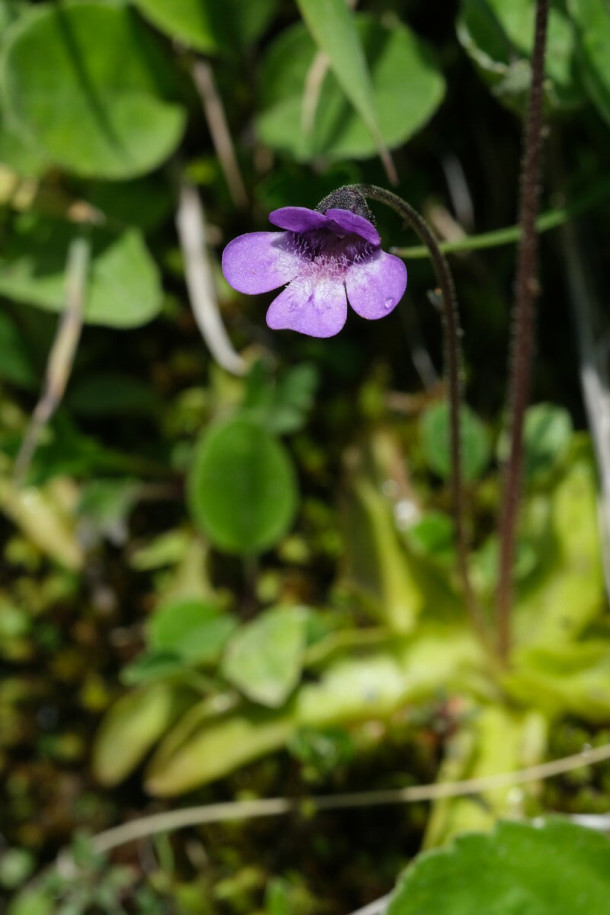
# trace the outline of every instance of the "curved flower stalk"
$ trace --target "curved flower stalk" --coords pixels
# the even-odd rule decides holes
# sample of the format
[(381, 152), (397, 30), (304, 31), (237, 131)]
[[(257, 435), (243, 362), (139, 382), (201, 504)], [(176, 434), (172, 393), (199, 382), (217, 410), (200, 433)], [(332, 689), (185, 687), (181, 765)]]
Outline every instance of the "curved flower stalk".
[(232, 287), (247, 294), (263, 293), (285, 286), (269, 307), (266, 320), (271, 329), (290, 329), (322, 339), (337, 334), (346, 323), (348, 303), (361, 317), (374, 320), (384, 317), (394, 309), (404, 294), (407, 283), (407, 271), (402, 259), (382, 251), (380, 238), (365, 198), (369, 198), (390, 206), (413, 228), (430, 251), (439, 287), (438, 296), (444, 313), (445, 346), (451, 422), (452, 487), (456, 526), (458, 569), (466, 605), (475, 629), (484, 644), (490, 646), (486, 623), (480, 611), (469, 577), (460, 448), (459, 413), (461, 395), (459, 325), (454, 284), (450, 269), (429, 226), (412, 207), (392, 192), (370, 185), (354, 185), (340, 188), (321, 201), (316, 210), (299, 207), (285, 207), (271, 212), (269, 221), (285, 231), (248, 233), (231, 241), (224, 250), (222, 261), (223, 274)]
[(233, 288), (247, 294), (264, 293), (289, 284), (272, 302), (267, 313), (267, 323), (271, 329), (291, 329), (304, 334), (321, 338), (334, 336), (342, 329), (347, 319), (348, 303), (361, 317), (372, 320), (382, 318), (394, 309), (404, 294), (407, 283), (407, 271), (403, 260), (382, 250), (380, 235), (369, 217), (353, 210), (330, 206), (322, 212), (301, 207), (286, 207), (272, 211), (268, 220), (284, 232), (256, 232), (243, 235), (230, 242), (223, 253), (222, 264), (224, 276)]

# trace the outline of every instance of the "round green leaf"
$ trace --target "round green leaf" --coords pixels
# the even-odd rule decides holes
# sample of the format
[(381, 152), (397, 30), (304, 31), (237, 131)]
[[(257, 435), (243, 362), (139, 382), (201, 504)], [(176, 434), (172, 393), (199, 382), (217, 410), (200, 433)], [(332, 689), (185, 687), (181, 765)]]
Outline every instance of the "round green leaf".
[(228, 638), (235, 628), (236, 624), (232, 616), (221, 614), (217, 606), (196, 599), (173, 601), (160, 606), (150, 621), (148, 632), (150, 644), (155, 649), (174, 653), (186, 661), (200, 662), (211, 661), (218, 657)]
[(258, 553), (270, 548), (287, 532), (295, 516), (298, 495), (294, 470), (286, 450), (274, 437), (263, 428), (245, 419), (235, 419), (214, 427), (204, 436), (197, 450), (189, 481), (190, 501), (194, 516), (215, 546), (228, 552), (245, 555)]
[[(86, 323), (118, 327), (134, 327), (149, 321), (159, 312), (162, 301), (162, 293), (158, 271), (138, 230), (132, 229), (116, 234), (97, 227), (91, 233), (91, 262), (84, 319)], [(0, 294), (16, 301), (57, 312), (64, 311), (66, 301), (65, 278), (67, 251), (77, 229), (66, 221), (24, 213), (14, 218), (11, 231), (0, 252)]]
[[(540, 403), (528, 408), (525, 416), (523, 434), (524, 462), (524, 474), (527, 479), (543, 476), (556, 468), (568, 449), (572, 438), (573, 430), (572, 420), (568, 411), (550, 403)], [(501, 462), (507, 460), (510, 448), (508, 434), (506, 430), (499, 438), (497, 449), (498, 457)]]
[(274, 11), (276, 0), (250, 0), (246, 3), (241, 0), (225, 0), (221, 3), (215, 0), (135, 0), (136, 6), (153, 24), (168, 35), (190, 47), (205, 53), (224, 51), (234, 52), (240, 47), (253, 41), (266, 26)]
[(576, 26), (579, 40), (578, 57), (587, 93), (605, 120), (610, 123), (610, 68), (607, 63), (610, 58), (610, 8), (605, 0), (569, 0), (568, 6)]
[[(376, 146), (368, 128), (355, 112), (330, 71), (326, 73), (316, 106), (313, 130), (303, 130), (302, 116), (304, 87), (317, 48), (302, 23), (284, 31), (271, 47), (264, 62), (261, 83), (263, 94), (261, 102), (262, 113), (257, 120), (257, 130), (263, 142), (304, 162), (321, 155), (335, 159), (370, 156), (376, 154)], [(395, 147), (404, 142), (430, 119), (443, 98), (445, 80), (426, 47), (406, 26), (394, 24), (388, 29), (369, 15), (357, 15), (356, 22), (373, 84), (375, 105), (381, 137), (388, 147)]]
[(283, 703), (299, 681), (306, 641), (305, 615), (300, 607), (278, 607), (266, 611), (250, 623), (240, 628), (230, 641), (222, 664), (222, 673), (250, 699), (272, 707), (277, 707)]
[(423, 854), (406, 870), (387, 911), (387, 915), (471, 915), (476, 912), (491, 915), (573, 915), (577, 913), (601, 913), (607, 910), (610, 891), (610, 842), (605, 836), (569, 822), (556, 819), (537, 826), (516, 822), (500, 822), (491, 834), (469, 834), (461, 836), (448, 848)]
[(10, 123), (39, 145), (57, 165), (84, 177), (126, 178), (145, 173), (162, 163), (175, 148), (181, 137), (185, 120), (185, 111), (172, 101), (172, 73), (157, 44), (127, 5), (67, 0), (61, 3), (32, 8), (8, 30), (2, 57), (3, 83)]
[[(444, 479), (449, 479), (451, 472), (450, 434), (449, 427), (449, 406), (447, 402), (435, 404), (428, 408), (421, 417), (420, 430), (423, 453), (429, 467)], [(460, 412), (460, 421), (463, 475), (465, 480), (472, 481), (481, 476), (488, 464), (491, 454), (490, 436), (484, 424), (467, 405), (462, 405)]]
[[(530, 61), (533, 47), (535, 4), (530, 0), (462, 0), (458, 31), (459, 39), (481, 74), (490, 85), (495, 96), (511, 107), (522, 110), (531, 82)], [(560, 5), (552, 4), (549, 15), (545, 68), (546, 72), (545, 89), (547, 100), (553, 108), (573, 107), (584, 100), (581, 84), (575, 74), (575, 50), (576, 40), (572, 22)]]

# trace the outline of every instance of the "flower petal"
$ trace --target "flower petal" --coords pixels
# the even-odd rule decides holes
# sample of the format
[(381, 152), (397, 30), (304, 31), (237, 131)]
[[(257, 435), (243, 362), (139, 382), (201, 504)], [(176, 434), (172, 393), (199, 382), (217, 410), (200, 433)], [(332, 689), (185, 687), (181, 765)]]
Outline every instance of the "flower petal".
[(301, 278), (299, 277), (288, 286), (272, 303), (267, 312), (267, 325), (273, 329), (291, 329), (310, 336), (322, 338), (333, 336), (339, 332), (345, 324), (347, 316), (347, 298), (342, 280), (331, 279)]
[(407, 271), (404, 262), (397, 257), (379, 250), (369, 259), (361, 263), (352, 265), (347, 271), (346, 286), (350, 306), (361, 316), (367, 319), (378, 319), (388, 314), (398, 303), (404, 294), (407, 283)]
[(289, 207), (291, 206), (277, 209), (271, 212), (268, 218), (271, 223), (283, 229), (295, 232), (301, 232), (327, 225), (329, 220), (321, 213), (304, 207)]
[(380, 245), (381, 241), (378, 231), (372, 223), (365, 218), (346, 209), (335, 208), (331, 208), (326, 211), (325, 215), (331, 218), (334, 223), (345, 233), (358, 235), (374, 245)]
[(222, 257), (222, 271), (227, 281), (234, 289), (247, 294), (256, 294), (270, 291), (291, 281), (298, 273), (301, 266), (301, 260), (297, 254), (289, 250), (290, 239), (286, 239), (286, 233), (272, 232), (255, 232), (242, 235), (231, 241), (224, 250)]

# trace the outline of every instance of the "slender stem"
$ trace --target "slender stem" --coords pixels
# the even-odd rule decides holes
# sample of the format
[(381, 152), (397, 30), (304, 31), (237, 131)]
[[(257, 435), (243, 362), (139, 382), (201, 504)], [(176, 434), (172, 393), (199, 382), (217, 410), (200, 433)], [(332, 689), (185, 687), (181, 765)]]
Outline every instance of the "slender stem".
[(15, 461), (14, 470), (14, 480), (19, 486), (23, 483), (43, 432), (62, 400), (71, 374), (82, 329), (86, 302), (91, 246), (88, 237), (78, 235), (69, 244), (66, 271), (66, 303), (61, 315), (47, 362), (43, 391), (37, 403)]
[[(571, 200), (565, 205), (541, 214), (536, 221), (536, 228), (539, 234), (563, 225), (569, 222), (575, 217), (591, 209), (596, 208), (610, 196), (610, 182), (607, 178), (593, 184), (581, 195)], [(469, 236), (459, 240), (440, 242), (438, 247), (444, 254), (455, 253), (467, 253), (471, 251), (491, 248), (518, 242), (521, 237), (521, 226), (515, 225), (509, 227)], [(428, 247), (423, 246), (395, 247), (391, 249), (393, 254), (409, 260), (430, 257)]]
[(476, 631), (484, 643), (488, 646), (487, 627), (471, 584), (468, 566), (468, 554), (465, 524), (465, 508), (460, 439), (461, 367), (460, 327), (456, 293), (452, 273), (432, 231), (421, 215), (397, 195), (383, 188), (369, 185), (355, 185), (364, 197), (386, 204), (397, 212), (418, 235), (429, 250), (435, 271), (444, 315), (445, 349), (445, 361), (449, 395), (450, 418), (451, 486), (455, 518), (458, 562), (458, 569), (467, 608)]
[[(471, 796), (505, 787), (528, 784), (607, 761), (610, 757), (610, 743), (572, 755), (511, 772), (505, 772), (462, 780), (379, 790), (311, 797), (302, 799), (281, 797), (225, 802), (165, 811), (138, 818), (99, 833), (91, 838), (92, 848), (101, 855), (130, 842), (158, 834), (192, 826), (245, 819), (280, 816), (306, 809), (314, 812), (332, 810), (350, 809), (418, 802), (443, 798)], [(71, 850), (66, 849), (58, 855), (57, 864), (65, 875), (76, 872)]]
[(531, 86), (525, 125), (520, 185), (520, 236), (515, 287), (514, 322), (515, 328), (511, 355), (509, 401), (510, 415), (510, 450), (505, 472), (499, 530), (500, 548), (497, 599), (498, 654), (506, 661), (510, 650), (510, 619), (513, 600), (513, 571), (515, 548), (515, 533), (522, 479), (524, 418), (529, 399), (535, 327), (535, 300), (538, 290), (536, 273), (537, 247), (536, 217), (538, 212), (540, 191), (539, 178), (542, 141), (542, 115), (544, 66), (549, 0), (537, 0)]

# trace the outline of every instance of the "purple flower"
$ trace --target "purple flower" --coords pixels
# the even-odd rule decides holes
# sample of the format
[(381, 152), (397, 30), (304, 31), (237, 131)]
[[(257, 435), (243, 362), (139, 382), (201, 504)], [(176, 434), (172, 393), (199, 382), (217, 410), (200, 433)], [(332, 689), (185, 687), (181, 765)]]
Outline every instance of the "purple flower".
[(240, 236), (229, 243), (223, 253), (222, 270), (230, 286), (243, 293), (260, 294), (288, 284), (272, 302), (267, 313), (267, 325), (273, 329), (290, 329), (316, 337), (329, 337), (338, 333), (346, 323), (348, 299), (353, 310), (366, 319), (376, 319), (386, 316), (398, 303), (406, 290), (407, 270), (401, 259), (382, 251), (378, 231), (369, 220), (347, 209), (329, 208), (324, 213), (301, 207), (284, 207), (271, 212), (269, 221), (285, 232), (255, 232)]

